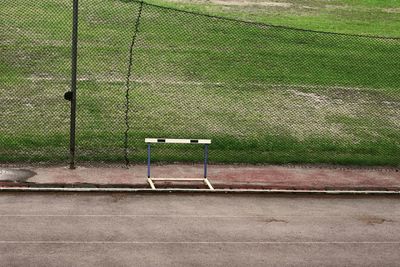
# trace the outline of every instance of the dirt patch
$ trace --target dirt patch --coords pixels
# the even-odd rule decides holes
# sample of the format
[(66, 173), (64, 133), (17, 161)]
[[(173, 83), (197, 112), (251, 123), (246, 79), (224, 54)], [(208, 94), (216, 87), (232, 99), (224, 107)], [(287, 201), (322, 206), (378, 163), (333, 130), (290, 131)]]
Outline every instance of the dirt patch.
[(118, 202), (122, 200), (126, 199), (126, 195), (125, 194), (117, 193), (113, 193), (115, 194), (111, 194), (110, 196), (112, 200), (113, 203)]
[(266, 223), (288, 223), (288, 221), (279, 219), (271, 218), (273, 219), (263, 219), (262, 221)]
[(288, 90), (296, 96), (302, 97), (306, 99), (310, 100), (314, 102), (320, 103), (324, 103), (328, 102), (328, 98), (326, 96), (322, 96), (315, 93), (307, 93), (295, 90)]
[(293, 4), (291, 3), (279, 1), (266, 1), (244, 0), (213, 0), (205, 1), (197, 0), (193, 1), (183, 0), (169, 0), (169, 2), (182, 3), (194, 2), (206, 4), (210, 3), (218, 5), (233, 6), (254, 6), (269, 7), (288, 8), (293, 6)]
[(346, 5), (325, 5), (325, 8), (333, 10), (349, 10), (347, 11), (351, 10), (351, 7)]
[(259, 1), (239, 0), (211, 0), (210, 2), (214, 4), (222, 5), (239, 6), (254, 6), (273, 7), (280, 7), (287, 8), (292, 6), (292, 4), (291, 3), (283, 2), (263, 1)]
[[(77, 81), (90, 81), (108, 83), (120, 83), (125, 82), (125, 79), (116, 75), (108, 74), (105, 79), (103, 75), (94, 76), (90, 76), (80, 75), (77, 79)], [(34, 74), (26, 78), (32, 82), (49, 81), (68, 81), (71, 79), (68, 77), (54, 76), (51, 74)], [(136, 80), (134, 81), (141, 82), (137, 80)]]
[(387, 8), (383, 9), (384, 12), (389, 13), (393, 13), (397, 14), (400, 13), (400, 8)]
[(376, 216), (362, 216), (357, 219), (362, 222), (367, 224), (368, 225), (380, 225), (384, 223), (390, 223), (394, 222), (393, 220), (380, 217)]
[(317, 10), (320, 8), (309, 6), (303, 5), (305, 6), (301, 6), (301, 8), (309, 10)]

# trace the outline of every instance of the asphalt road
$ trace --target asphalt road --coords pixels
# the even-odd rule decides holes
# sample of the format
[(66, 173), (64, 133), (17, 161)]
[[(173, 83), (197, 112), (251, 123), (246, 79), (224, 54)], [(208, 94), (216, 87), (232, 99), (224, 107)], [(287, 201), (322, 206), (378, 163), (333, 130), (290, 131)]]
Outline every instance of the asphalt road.
[(40, 193), (0, 193), (0, 266), (7, 266), (288, 266), (400, 266), (400, 197), (358, 196), (253, 195), (205, 194), (156, 194)]

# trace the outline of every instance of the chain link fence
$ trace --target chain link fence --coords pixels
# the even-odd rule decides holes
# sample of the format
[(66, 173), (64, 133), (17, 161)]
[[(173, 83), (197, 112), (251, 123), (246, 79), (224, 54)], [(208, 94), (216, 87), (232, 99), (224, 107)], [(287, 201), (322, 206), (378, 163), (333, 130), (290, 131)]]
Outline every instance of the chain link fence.
[[(146, 158), (145, 137), (178, 138), (211, 138), (210, 163), (280, 164), (296, 163), (400, 166), (400, 39), (319, 32), (240, 21), (167, 8), (141, 2), (114, 0), (81, 0), (79, 14), (78, 86), (77, 97), (77, 163), (144, 163)], [(1, 8), (0, 115), (0, 163), (33, 162), (68, 163), (69, 115), (69, 103), (63, 99), (63, 93), (69, 90), (71, 15), (72, 4), (59, 0), (48, 0), (37, 2), (23, 0), (5, 1)], [(153, 150), (153, 160), (160, 162), (201, 162), (203, 155), (198, 146), (162, 144)]]
[(21, 0), (15, 1), (5, 0), (1, 2), (0, 13), (0, 163), (10, 163), (36, 161), (53, 161), (62, 162), (68, 160), (69, 120), (69, 105), (63, 99), (64, 92), (69, 90), (70, 79), (71, 15), (72, 4), (67, 1), (35, 1)]

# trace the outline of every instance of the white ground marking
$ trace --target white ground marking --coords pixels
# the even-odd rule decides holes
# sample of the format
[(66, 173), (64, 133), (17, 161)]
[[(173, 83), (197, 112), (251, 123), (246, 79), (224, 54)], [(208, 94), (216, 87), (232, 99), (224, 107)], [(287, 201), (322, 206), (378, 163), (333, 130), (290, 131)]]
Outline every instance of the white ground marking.
[(0, 244), (315, 244), (319, 245), (324, 244), (400, 244), (400, 241), (16, 241), (1, 241), (0, 239)]
[[(162, 214), (158, 215), (144, 214), (1, 214), (0, 217), (63, 217), (159, 217), (182, 218), (269, 218), (273, 217), (280, 218), (301, 217), (328, 218), (346, 218), (350, 215), (309, 215), (311, 214), (303, 215), (280, 215), (276, 214), (260, 215), (176, 215)], [(400, 217), (400, 214), (366, 214), (350, 214), (353, 216), (371, 216), (382, 217), (386, 216), (395, 217)]]

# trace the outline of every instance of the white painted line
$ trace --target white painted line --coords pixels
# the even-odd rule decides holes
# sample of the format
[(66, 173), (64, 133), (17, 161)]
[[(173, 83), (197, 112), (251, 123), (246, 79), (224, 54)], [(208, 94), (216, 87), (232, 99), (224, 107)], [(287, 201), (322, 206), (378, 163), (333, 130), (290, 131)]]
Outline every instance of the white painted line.
[(154, 181), (204, 181), (204, 178), (148, 178)]
[(145, 143), (161, 143), (180, 144), (211, 144), (211, 140), (209, 139), (182, 139), (164, 138), (145, 138)]
[(228, 244), (232, 245), (237, 244), (297, 244), (310, 244), (314, 245), (333, 244), (390, 244), (400, 244), (400, 241), (61, 241), (20, 241), (16, 240), (2, 241), (0, 239), (0, 244), (209, 244)]
[(391, 218), (396, 217), (400, 217), (400, 214), (394, 215), (390, 213), (386, 214), (375, 214), (377, 213), (370, 214), (360, 213), (362, 214), (354, 213), (344, 215), (315, 215), (311, 214), (303, 215), (282, 215), (278, 214), (260, 215), (187, 215), (155, 214), (1, 214), (0, 218), (3, 217), (150, 217), (183, 218), (273, 218), (277, 219), (282, 218), (299, 218), (303, 217), (312, 218), (348, 218), (352, 219), (352, 216), (370, 216), (389, 217)]

